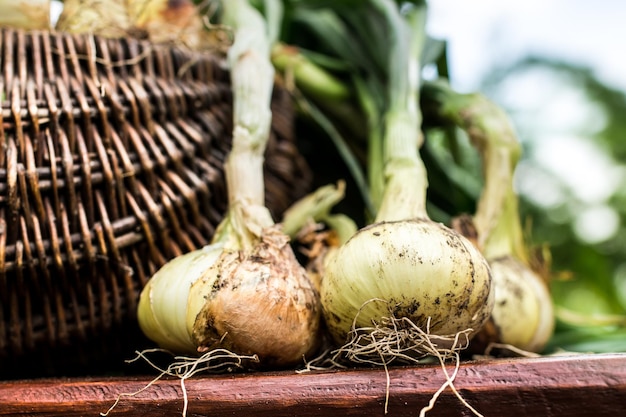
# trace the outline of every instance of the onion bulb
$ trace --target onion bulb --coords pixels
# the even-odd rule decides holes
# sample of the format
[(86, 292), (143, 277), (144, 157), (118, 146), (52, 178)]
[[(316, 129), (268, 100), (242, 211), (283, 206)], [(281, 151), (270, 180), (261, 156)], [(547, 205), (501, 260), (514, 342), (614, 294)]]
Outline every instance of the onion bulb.
[(485, 335), (478, 336), (484, 343), (489, 342), (509, 344), (523, 350), (533, 352), (540, 352), (552, 335), (554, 324), (552, 301), (544, 281), (541, 277), (526, 265), (511, 255), (489, 260), (492, 271), (495, 290), (495, 303), (489, 326), (493, 326), (490, 331), (485, 330)]
[(72, 33), (91, 33), (106, 37), (117, 38), (127, 36), (132, 23), (124, 0), (110, 0), (105, 2), (92, 0), (64, 0), (63, 7), (56, 24), (56, 30)]
[(161, 268), (149, 281), (142, 293), (138, 313), (140, 326), (145, 333), (162, 347), (175, 352), (193, 354), (221, 347), (243, 355), (257, 355), (263, 365), (286, 365), (296, 363), (317, 346), (319, 317), (318, 296), (306, 273), (295, 258), (286, 236), (275, 227), (265, 229), (258, 243), (251, 251), (225, 250), (223, 244), (217, 243), (178, 257)]
[[(396, 318), (405, 317), (423, 329), (428, 328), (431, 334), (448, 335), (468, 329), (477, 332), (489, 317), (493, 300), (491, 289), (489, 268), (483, 257), (467, 239), (443, 225), (424, 218), (375, 223), (362, 229), (336, 252), (328, 262), (325, 268), (321, 295), (327, 324), (336, 341), (343, 342), (353, 327), (367, 327), (389, 315), (390, 310)], [(367, 303), (373, 299), (380, 299), (386, 302)]]
[(494, 343), (509, 345), (530, 352), (541, 352), (553, 333), (555, 322), (552, 299), (543, 271), (535, 270), (522, 236), (518, 212), (517, 197), (512, 190), (512, 185), (502, 204), (498, 222), (484, 241), (482, 252), (487, 258), (491, 267), (496, 294), (496, 301), (489, 324), (478, 338), (484, 346)]

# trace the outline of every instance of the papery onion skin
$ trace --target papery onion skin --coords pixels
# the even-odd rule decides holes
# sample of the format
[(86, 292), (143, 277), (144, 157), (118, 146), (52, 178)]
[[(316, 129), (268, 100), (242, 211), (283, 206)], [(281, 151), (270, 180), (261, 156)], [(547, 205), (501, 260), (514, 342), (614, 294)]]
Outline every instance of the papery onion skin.
[(194, 353), (198, 350), (190, 334), (191, 330), (187, 323), (188, 314), (193, 314), (194, 306), (188, 306), (189, 295), (192, 285), (202, 277), (206, 270), (215, 264), (222, 253), (223, 245), (213, 244), (179, 256), (168, 262), (157, 271), (148, 282), (141, 293), (138, 308), (138, 320), (141, 330), (161, 347), (179, 353)]
[[(490, 316), (494, 300), (490, 269), (484, 258), (468, 240), (445, 226), (427, 219), (408, 220), (376, 223), (362, 229), (339, 249), (327, 263), (321, 289), (321, 296), (324, 316), (329, 330), (336, 342), (343, 343), (352, 327), (368, 327), (385, 317), (389, 317), (390, 308), (396, 318), (406, 317), (425, 331), (429, 317), (431, 334), (447, 335), (470, 329), (477, 332)], [(368, 302), (373, 299), (382, 299), (388, 303)]]
[(304, 269), (298, 262), (289, 245), (289, 240), (278, 228), (274, 227), (265, 230), (258, 245), (250, 253), (241, 258), (239, 252), (225, 251), (221, 258), (202, 279), (195, 283), (191, 291), (190, 305), (203, 302), (203, 306), (193, 321), (193, 340), (202, 349), (209, 349), (218, 345), (240, 354), (257, 354), (262, 365), (288, 366), (302, 361), (304, 357), (316, 350), (320, 342), (319, 329), (321, 310), (318, 293)]
[(490, 343), (497, 343), (511, 345), (523, 350), (531, 352), (541, 352), (552, 335), (555, 324), (553, 306), (548, 287), (542, 278), (521, 262), (510, 256), (504, 256), (489, 261), (491, 267), (495, 289), (495, 303), (490, 322), (476, 338), (476, 342), (485, 347)]

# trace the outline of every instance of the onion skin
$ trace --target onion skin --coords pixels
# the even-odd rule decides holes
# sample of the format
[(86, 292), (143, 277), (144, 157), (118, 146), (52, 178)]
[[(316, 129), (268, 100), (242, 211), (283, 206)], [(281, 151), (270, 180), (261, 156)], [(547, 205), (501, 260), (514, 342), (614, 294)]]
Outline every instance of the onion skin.
[(191, 297), (202, 302), (203, 306), (194, 319), (192, 337), (201, 350), (214, 347), (218, 345), (240, 354), (257, 354), (262, 365), (285, 366), (295, 364), (317, 349), (320, 340), (319, 329), (321, 310), (319, 303), (319, 295), (304, 269), (300, 266), (290, 246), (288, 238), (275, 227), (266, 230), (252, 252), (240, 259), (240, 253), (227, 251), (203, 278), (195, 283), (191, 291)]
[(223, 251), (223, 245), (213, 244), (179, 256), (165, 264), (153, 275), (144, 288), (141, 293), (137, 312), (139, 325), (144, 334), (163, 348), (174, 352), (192, 354), (196, 352), (197, 348), (192, 339), (187, 324), (187, 316), (189, 311), (195, 309), (187, 305), (192, 284), (200, 278), (206, 270), (215, 264)]
[[(426, 219), (407, 220), (375, 223), (362, 229), (339, 249), (327, 263), (321, 287), (321, 297), (324, 315), (329, 331), (337, 343), (343, 343), (352, 327), (368, 327), (393, 313), (396, 318), (406, 317), (425, 331), (430, 317), (429, 333), (448, 336), (471, 328), (476, 333), (490, 316), (494, 301), (490, 268), (482, 255), (467, 239), (445, 226)], [(388, 303), (373, 302), (366, 303), (373, 299), (382, 299)]]
[(495, 304), (489, 324), (476, 336), (476, 343), (484, 348), (490, 343), (508, 344), (529, 352), (541, 352), (552, 335), (555, 324), (553, 306), (548, 287), (542, 278), (521, 262), (510, 256), (504, 256), (489, 261), (491, 267), (495, 289)]

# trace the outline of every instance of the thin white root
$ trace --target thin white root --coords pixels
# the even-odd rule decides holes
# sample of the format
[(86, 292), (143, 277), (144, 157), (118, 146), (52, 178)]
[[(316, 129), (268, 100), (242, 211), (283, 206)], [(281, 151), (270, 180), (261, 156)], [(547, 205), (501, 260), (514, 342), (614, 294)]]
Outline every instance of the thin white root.
[(388, 414), (388, 409), (390, 393), (390, 377), (388, 369), (386, 363), (383, 363), (386, 379), (385, 399), (384, 408), (384, 415)]
[(134, 392), (130, 393), (122, 393), (118, 394), (115, 401), (111, 407), (105, 412), (99, 415), (103, 417), (107, 417), (119, 403), (123, 397), (131, 397), (135, 396), (149, 388), (156, 382), (162, 378), (166, 374), (162, 373), (156, 377), (142, 388)]
[(222, 372), (226, 371), (231, 372), (237, 369), (243, 369), (248, 362), (259, 362), (258, 356), (254, 355), (239, 355), (224, 349), (217, 349), (206, 352), (201, 357), (178, 356), (174, 356), (174, 360), (166, 368), (162, 368), (149, 359), (146, 355), (152, 353), (160, 352), (171, 353), (162, 349), (148, 349), (140, 352), (136, 351), (136, 357), (125, 362), (131, 363), (141, 359), (161, 373), (139, 390), (131, 393), (119, 393), (114, 403), (105, 413), (99, 413), (103, 417), (107, 417), (111, 412), (119, 403), (123, 397), (133, 397), (144, 391), (150, 387), (165, 376), (169, 376), (179, 378), (183, 396), (183, 404), (182, 417), (186, 417), (189, 402), (185, 384), (185, 380), (194, 376), (199, 373)]
[(493, 349), (499, 349), (507, 351), (520, 357), (528, 357), (526, 358), (540, 357), (541, 355), (537, 353), (521, 349), (513, 345), (509, 344), (498, 343), (492, 342), (486, 347), (484, 354), (486, 356), (490, 356)]
[(462, 404), (478, 417), (485, 417), (469, 404), (461, 395), (457, 390), (453, 382), (455, 379), (460, 366), (460, 358), (457, 352), (455, 355), (455, 366), (453, 374), (450, 376), (447, 371), (444, 361), (441, 356), (437, 356), (445, 376), (446, 380), (433, 396), (429, 402), (429, 404), (420, 410), (419, 417), (424, 417), (427, 412), (433, 409), (437, 399), (448, 385), (452, 391)]
[[(356, 327), (358, 313), (354, 320), (352, 327), (345, 344), (332, 352), (332, 362), (339, 362), (346, 358), (349, 362), (369, 364), (379, 366), (393, 362), (410, 363), (420, 363), (422, 359), (434, 356), (444, 360), (454, 359), (458, 353), (469, 346), (469, 337), (473, 330), (466, 329), (454, 334), (440, 335), (430, 333), (430, 317), (427, 321), (424, 329), (406, 317), (397, 318), (393, 316), (392, 305), (389, 309), (389, 317), (382, 317), (379, 322), (373, 322), (371, 327)], [(381, 299), (372, 299), (363, 304), (362, 309), (371, 302), (388, 302)]]
[[(457, 390), (453, 383), (460, 366), (460, 352), (469, 346), (471, 329), (465, 329), (454, 334), (444, 335), (438, 335), (430, 333), (430, 317), (423, 329), (408, 318), (404, 317), (398, 318), (394, 317), (390, 306), (389, 317), (382, 317), (379, 322), (375, 322), (369, 327), (356, 327), (358, 313), (355, 318), (350, 332), (344, 345), (332, 351), (328, 351), (307, 363), (303, 372), (322, 369), (345, 368), (347, 363), (358, 363), (383, 367), (386, 375), (385, 414), (389, 413), (388, 409), (390, 390), (390, 378), (387, 366), (393, 362), (408, 364), (424, 363), (436, 358), (441, 366), (446, 379), (442, 385), (433, 395), (427, 406), (420, 411), (420, 417), (424, 417), (427, 412), (432, 410), (440, 394), (449, 387), (462, 404), (478, 417), (484, 417), (466, 401)], [(455, 364), (454, 372), (450, 375), (447, 370), (445, 364), (449, 360), (453, 360)], [(361, 309), (371, 302), (388, 302), (380, 299), (372, 299), (365, 303)]]
[(456, 376), (458, 368), (458, 360), (456, 363), (455, 370), (450, 378), (445, 367), (444, 362), (441, 361), (443, 371), (445, 376), (446, 376), (446, 380), (441, 386), (433, 395), (430, 400), (427, 406), (423, 407), (420, 411), (419, 417), (424, 417), (427, 412), (432, 410), (440, 394), (444, 391), (446, 387), (451, 386), (452, 382)]

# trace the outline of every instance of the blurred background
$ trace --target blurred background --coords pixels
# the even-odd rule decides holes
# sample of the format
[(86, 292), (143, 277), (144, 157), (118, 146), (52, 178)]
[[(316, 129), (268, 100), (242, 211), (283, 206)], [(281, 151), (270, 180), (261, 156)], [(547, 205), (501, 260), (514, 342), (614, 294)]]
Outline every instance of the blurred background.
[(536, 243), (549, 242), (552, 254), (554, 275), (552, 286), (559, 323), (551, 348), (581, 351), (626, 351), (626, 62), (620, 54), (626, 37), (626, 3), (607, 0), (588, 1), (580, 0), (512, 0), (505, 2), (494, 0), (431, 0), (428, 31), (431, 36), (446, 40), (449, 74), (452, 86), (460, 92), (482, 92), (508, 112), (523, 144), (524, 155), (516, 174), (516, 186), (522, 198), (522, 213), (531, 222), (532, 238)]

